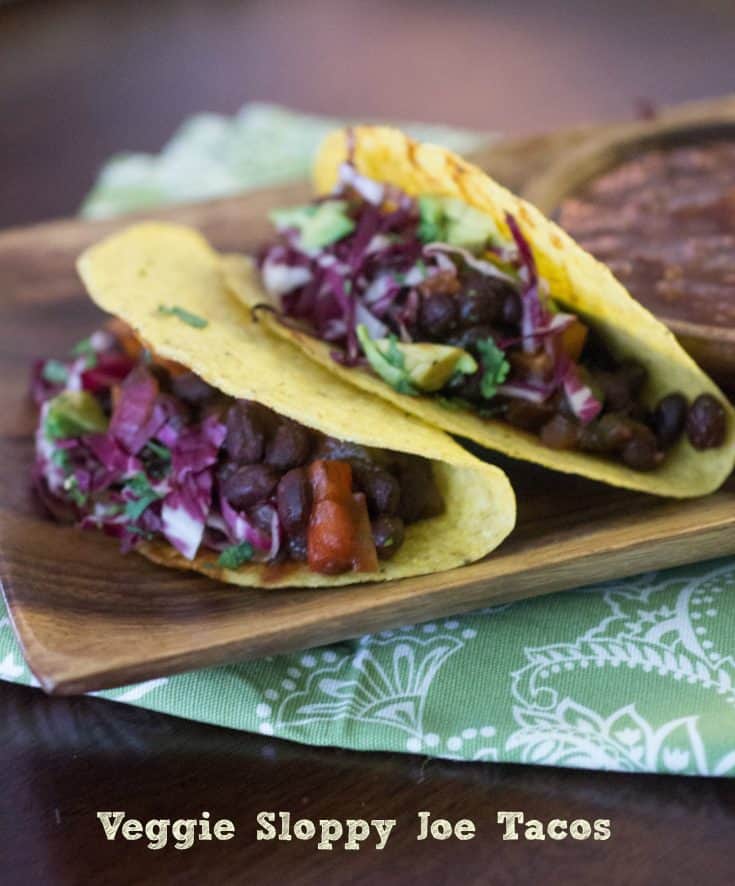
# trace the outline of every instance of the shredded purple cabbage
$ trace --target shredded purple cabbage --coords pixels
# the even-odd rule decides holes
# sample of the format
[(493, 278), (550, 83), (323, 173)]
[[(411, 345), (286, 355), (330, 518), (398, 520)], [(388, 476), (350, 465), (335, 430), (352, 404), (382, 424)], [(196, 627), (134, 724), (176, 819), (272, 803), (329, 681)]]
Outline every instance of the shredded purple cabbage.
[(599, 414), (602, 406), (563, 351), (562, 334), (577, 320), (574, 315), (554, 311), (545, 295), (531, 247), (515, 217), (505, 214), (511, 237), (509, 243), (489, 245), (484, 255), (476, 255), (466, 249), (442, 242), (424, 243), (420, 236), (420, 211), (418, 202), (398, 189), (360, 174), (348, 155), (333, 193), (314, 202), (318, 205), (329, 199), (347, 202), (354, 229), (335, 241), (318, 249), (303, 249), (297, 229), (281, 229), (273, 242), (261, 250), (258, 259), (264, 285), (274, 299), (284, 324), (298, 324), (334, 347), (329, 353), (341, 365), (354, 366), (364, 361), (355, 330), (359, 324), (365, 326), (371, 339), (382, 339), (394, 332), (403, 342), (412, 342), (422, 303), (422, 287), (430, 285), (432, 276), (442, 275), (442, 283), (450, 282), (466, 271), (494, 278), (515, 289), (521, 300), (520, 334), (501, 338), (495, 343), (504, 351), (515, 347), (530, 355), (544, 349), (554, 363), (549, 383), (541, 385), (515, 372), (495, 390), (502, 396), (542, 403), (562, 389), (582, 424)]
[[(145, 364), (137, 364), (118, 349), (110, 336), (97, 340), (106, 349), (64, 361), (37, 361), (32, 369), (31, 392), (40, 409), (33, 476), (35, 488), (44, 504), (57, 519), (104, 532), (119, 539), (123, 551), (132, 549), (142, 540), (165, 538), (185, 557), (192, 560), (203, 547), (217, 552), (246, 540), (256, 549), (254, 560), (267, 561), (276, 557), (284, 540), (276, 507), (269, 503), (270, 532), (259, 530), (246, 513), (236, 513), (219, 491), (216, 469), (227, 430), (216, 414), (193, 424), (173, 396), (161, 392), (155, 376)], [(84, 390), (103, 402), (112, 403), (107, 431), (56, 440), (48, 435), (45, 421), (57, 395), (69, 390)]]

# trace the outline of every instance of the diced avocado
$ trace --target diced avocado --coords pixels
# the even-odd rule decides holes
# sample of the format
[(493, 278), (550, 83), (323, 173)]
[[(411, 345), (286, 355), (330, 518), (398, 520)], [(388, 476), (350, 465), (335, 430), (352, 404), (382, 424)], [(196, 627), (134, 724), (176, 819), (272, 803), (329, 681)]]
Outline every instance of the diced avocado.
[(270, 213), (270, 219), (279, 229), (296, 228), (299, 232), (301, 245), (307, 249), (318, 249), (336, 242), (351, 233), (355, 228), (355, 222), (348, 216), (348, 203), (343, 200), (327, 200), (321, 203), (277, 210)]
[(445, 345), (428, 343), (399, 343), (395, 336), (374, 340), (370, 338), (365, 326), (361, 325), (357, 329), (358, 337), (366, 357), (377, 374), (398, 391), (403, 393), (434, 392), (440, 390), (455, 373), (471, 374), (477, 370), (477, 364), (472, 356), (460, 348)]
[(404, 356), (406, 369), (413, 384), (422, 391), (432, 392), (440, 390), (455, 373), (472, 374), (477, 370), (477, 364), (473, 357), (461, 348), (446, 345), (427, 343), (396, 344)]
[(420, 215), (419, 236), (423, 242), (446, 242), (446, 234), (445, 215), (442, 198), (426, 196), (420, 196), (418, 202)]
[(419, 236), (425, 242), (441, 242), (466, 249), (471, 252), (478, 253), (484, 249), (490, 240), (497, 239), (497, 229), (492, 219), (484, 213), (455, 198), (423, 196), (419, 200), (420, 219)]
[(360, 323), (356, 330), (358, 339), (365, 355), (374, 371), (392, 387), (401, 393), (415, 395), (419, 392), (412, 384), (405, 366), (405, 360), (394, 335), (387, 338), (373, 340), (370, 336), (366, 326)]
[(88, 433), (105, 432), (108, 426), (108, 420), (99, 403), (91, 393), (84, 391), (67, 391), (60, 394), (49, 402), (44, 427), (46, 436), (51, 440), (76, 437)]

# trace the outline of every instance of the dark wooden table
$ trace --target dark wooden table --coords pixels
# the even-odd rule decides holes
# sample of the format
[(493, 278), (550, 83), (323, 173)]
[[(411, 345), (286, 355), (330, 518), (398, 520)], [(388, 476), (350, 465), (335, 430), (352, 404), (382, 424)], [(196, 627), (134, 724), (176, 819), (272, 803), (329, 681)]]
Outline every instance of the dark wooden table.
[[(251, 882), (318, 883), (523, 883), (730, 884), (735, 866), (735, 783), (731, 781), (579, 772), (517, 766), (453, 763), (417, 757), (317, 749), (196, 724), (96, 699), (47, 699), (40, 692), (2, 683), (0, 687), (0, 884)], [(252, 2), (34, 0), (0, 8), (0, 226), (73, 213), (101, 162), (115, 149), (157, 150), (185, 114), (201, 109), (231, 112), (247, 99), (271, 99), (319, 112), (394, 116), (519, 131), (629, 114), (638, 97), (667, 102), (732, 90), (731, 49), (735, 36), (735, 13), (727, 0), (696, 4), (675, 0), (649, 7), (631, 0), (610, 4), (527, 2), (415, 2), (334, 0)], [(398, 825), (385, 850), (316, 852), (312, 843), (255, 841), (255, 815), (260, 810), (288, 811), (309, 818), (398, 818)], [(151, 852), (140, 842), (106, 842), (95, 812), (118, 809), (135, 818), (197, 818), (203, 810), (234, 821), (238, 831), (233, 841)], [(607, 842), (504, 842), (495, 820), (497, 810), (523, 810), (528, 818), (611, 818), (614, 836)], [(472, 818), (478, 837), (468, 842), (416, 843), (414, 822), (420, 809), (449, 819)]]
[[(464, 764), (393, 754), (365, 754), (308, 747), (187, 722), (98, 699), (48, 699), (36, 690), (4, 685), (0, 697), (2, 796), (0, 803), (0, 880), (3, 884), (58, 883), (150, 884), (175, 883), (410, 883), (709, 884), (732, 883), (735, 782), (571, 771), (506, 765)], [(256, 815), (262, 810), (287, 811), (306, 818), (396, 818), (398, 823), (385, 849), (317, 851), (312, 843), (255, 841)], [(198, 818), (203, 810), (235, 821), (236, 838), (226, 843), (201, 843), (186, 851), (146, 849), (142, 842), (106, 842), (95, 814), (99, 810), (124, 810), (134, 818)], [(521, 810), (540, 819), (610, 818), (614, 834), (608, 842), (503, 842), (496, 820), (497, 810)], [(429, 810), (437, 817), (474, 819), (479, 836), (468, 842), (417, 843), (415, 821), (419, 810)]]

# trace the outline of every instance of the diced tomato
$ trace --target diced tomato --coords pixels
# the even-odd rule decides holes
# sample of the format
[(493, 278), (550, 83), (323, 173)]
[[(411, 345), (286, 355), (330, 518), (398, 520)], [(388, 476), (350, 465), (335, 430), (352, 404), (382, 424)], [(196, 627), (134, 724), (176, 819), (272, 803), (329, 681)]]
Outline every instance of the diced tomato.
[(352, 494), (352, 472), (350, 464), (346, 461), (332, 460), (317, 460), (309, 466), (309, 477), (312, 487), (314, 501), (329, 500), (346, 502)]
[(350, 506), (343, 503), (327, 500), (315, 504), (312, 510), (307, 539), (307, 552), (309, 567), (315, 571), (327, 574), (337, 574), (353, 569), (353, 529)]
[(137, 362), (140, 358), (144, 349), (140, 341), (131, 327), (126, 323), (118, 318), (110, 318), (105, 324), (106, 330), (113, 335), (122, 349), (133, 361)]
[(364, 494), (352, 494), (352, 472), (349, 463), (341, 461), (324, 461), (318, 460), (309, 467), (309, 475), (313, 496), (313, 505), (307, 533), (307, 554), (309, 566), (314, 571), (329, 574), (338, 574), (349, 570), (362, 572), (377, 571), (378, 563)]
[(581, 355), (588, 333), (588, 327), (576, 318), (561, 334), (561, 341), (562, 349), (572, 361), (578, 361)]
[(170, 374), (175, 376), (188, 372), (185, 366), (175, 361), (157, 357), (153, 351), (141, 337), (126, 323), (118, 318), (111, 318), (105, 324), (105, 329), (113, 335), (124, 352), (132, 361), (137, 362), (142, 358), (143, 351), (147, 349), (151, 355), (153, 362), (163, 366)]
[(361, 493), (352, 495), (353, 503), (352, 513), (355, 528), (353, 564), (353, 570), (359, 572), (374, 572), (378, 570), (378, 557), (372, 533), (365, 495)]

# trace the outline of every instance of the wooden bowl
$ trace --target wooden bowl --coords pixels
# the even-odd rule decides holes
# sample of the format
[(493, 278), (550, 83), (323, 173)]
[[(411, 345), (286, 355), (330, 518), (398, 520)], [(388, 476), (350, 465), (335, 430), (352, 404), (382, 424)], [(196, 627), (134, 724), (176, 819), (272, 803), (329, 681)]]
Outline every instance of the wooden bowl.
[[(593, 137), (536, 176), (528, 180), (523, 190), (523, 196), (548, 216), (556, 217), (563, 200), (579, 192), (591, 181), (621, 164), (649, 150), (710, 142), (725, 139), (735, 141), (735, 112), (692, 123), (657, 121), (631, 124), (626, 127), (616, 129), (613, 135)], [(735, 389), (735, 326), (709, 325), (704, 322), (691, 322), (656, 311), (656, 316), (673, 331), (682, 345), (702, 367), (727, 387)]]

